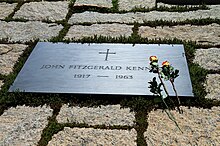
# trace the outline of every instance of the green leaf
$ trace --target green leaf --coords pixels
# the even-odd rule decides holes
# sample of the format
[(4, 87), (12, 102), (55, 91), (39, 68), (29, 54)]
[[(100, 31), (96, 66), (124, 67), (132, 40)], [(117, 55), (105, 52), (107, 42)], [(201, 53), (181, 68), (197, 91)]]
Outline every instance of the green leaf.
[(160, 97), (155, 97), (154, 100), (155, 103), (161, 103), (162, 101)]

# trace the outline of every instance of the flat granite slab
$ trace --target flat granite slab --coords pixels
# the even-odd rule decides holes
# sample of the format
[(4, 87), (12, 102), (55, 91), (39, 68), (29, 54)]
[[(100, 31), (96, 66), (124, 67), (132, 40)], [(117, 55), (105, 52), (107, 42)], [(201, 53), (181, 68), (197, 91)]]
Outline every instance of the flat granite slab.
[(19, 57), (28, 46), (23, 44), (0, 44), (0, 74), (7, 75), (13, 71), (13, 68), (15, 64), (18, 60)]
[(220, 70), (220, 48), (209, 48), (207, 49), (197, 49), (195, 53), (195, 57), (193, 61), (193, 62), (198, 64), (202, 67), (208, 70)]
[(43, 23), (39, 21), (18, 22), (12, 21), (10, 22), (0, 21), (0, 40), (3, 39), (8, 39), (8, 42), (19, 42), (26, 43), (24, 42), (34, 41), (38, 39), (43, 41), (51, 39), (51, 38), (56, 36), (60, 33), (58, 32), (64, 27), (61, 25), (62, 24), (58, 25), (54, 23), (46, 24), (48, 23)]
[(153, 111), (149, 113), (148, 123), (148, 128), (144, 135), (148, 146), (162, 145), (175, 146), (196, 146), (194, 145), (201, 146), (216, 146), (220, 144), (220, 137), (219, 139), (220, 131), (220, 107), (212, 107), (211, 109), (207, 109), (192, 107), (191, 108), (187, 107), (181, 107), (183, 110), (183, 114), (180, 114), (176, 111), (171, 111), (183, 133), (182, 134), (173, 121), (172, 122), (164, 111), (160, 110)]
[(56, 119), (60, 123), (84, 123), (90, 125), (100, 125), (113, 126), (117, 125), (124, 126), (134, 126), (135, 120), (135, 114), (134, 112), (130, 112), (130, 108), (121, 108), (121, 106), (119, 105), (111, 105), (96, 107), (80, 107), (76, 106), (70, 107), (67, 105), (63, 105)]
[[(191, 83), (183, 45), (179, 45), (135, 44), (137, 45), (129, 44), (86, 44), (68, 43), (70, 44), (61, 43), (39, 42), (36, 46), (10, 89), (12, 91), (20, 90), (22, 92), (51, 93), (65, 93), (88, 94), (133, 95), (153, 95), (150, 91), (148, 82), (158, 75), (150, 72), (149, 71), (150, 64), (149, 57), (155, 54), (159, 59), (159, 64), (166, 60), (170, 62), (172, 66), (180, 71), (179, 76), (175, 81), (175, 85), (179, 96), (193, 96)], [(171, 96), (175, 96), (171, 83), (169, 81), (165, 82), (167, 89)]]
[(13, 3), (11, 4), (3, 2), (2, 4), (0, 1), (0, 19), (4, 19), (13, 12), (15, 7), (16, 7), (17, 3)]
[(172, 39), (176, 38), (181, 40), (190, 41), (194, 41), (198, 43), (198, 44), (211, 45), (219, 45), (220, 43), (220, 36), (219, 38), (220, 32), (220, 25), (215, 23), (211, 24), (202, 26), (190, 25), (180, 25), (174, 26), (168, 27), (170, 26), (165, 26), (161, 27), (161, 26), (155, 28), (147, 26), (143, 26), (139, 27), (139, 29), (138, 33), (141, 37), (151, 39)]
[(86, 37), (102, 36), (111, 37), (118, 37), (122, 36), (127, 37), (131, 36), (132, 32), (133, 25), (120, 24), (114, 23), (112, 24), (94, 24), (90, 26), (76, 25), (71, 26), (69, 30), (64, 39), (66, 40), (70, 39), (71, 40), (77, 40), (82, 39)]
[(208, 74), (206, 78), (205, 87), (207, 93), (206, 98), (215, 99), (220, 101), (220, 75), (218, 74)]
[(59, 132), (53, 136), (51, 141), (48, 144), (48, 146), (67, 146), (65, 145), (78, 146), (126, 146), (133, 146), (137, 145), (136, 143), (136, 139), (137, 133), (135, 129), (127, 130), (113, 130), (86, 128), (74, 128), (64, 127), (64, 130)]
[(112, 0), (76, 0), (74, 4), (74, 6), (89, 6), (104, 7), (110, 8), (114, 5), (112, 5)]
[(4, 111), (4, 112), (0, 117), (0, 145), (5, 146), (36, 146), (41, 137), (42, 132), (48, 123), (48, 118), (53, 115), (52, 114), (53, 110), (50, 108), (44, 105), (45, 106), (34, 107), (22, 106), (18, 106), (14, 108), (9, 108), (9, 109)]
[(156, 5), (156, 0), (119, 0), (118, 4), (119, 6), (119, 10), (123, 10), (127, 11), (131, 10), (135, 8), (154, 8)]
[(42, 21), (43, 20), (48, 20), (53, 22), (55, 21), (59, 21), (65, 19), (65, 17), (68, 12), (68, 3), (67, 1), (49, 2), (44, 1), (42, 2), (35, 2), (25, 3), (25, 4), (21, 6), (20, 10), (18, 10), (15, 14), (13, 18), (18, 19), (36, 20)]

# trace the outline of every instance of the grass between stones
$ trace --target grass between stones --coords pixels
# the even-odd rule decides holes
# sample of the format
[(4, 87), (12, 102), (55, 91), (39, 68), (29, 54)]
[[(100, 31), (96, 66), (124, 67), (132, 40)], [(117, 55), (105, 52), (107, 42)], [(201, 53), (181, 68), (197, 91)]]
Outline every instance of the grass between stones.
[(206, 5), (194, 6), (173, 6), (169, 8), (170, 7), (161, 6), (157, 8), (158, 7), (150, 8), (140, 7), (136, 7), (131, 10), (125, 11), (127, 10), (119, 10), (118, 7), (118, 2), (117, 0), (113, 0), (112, 2), (113, 6), (112, 8), (108, 8), (92, 6), (73, 6), (74, 10), (73, 12), (76, 13), (81, 13), (87, 11), (97, 12), (102, 13), (117, 13), (121, 14), (131, 12), (148, 12), (153, 11), (170, 12), (185, 12), (201, 10), (209, 10), (209, 9)]
[(160, 11), (175, 12), (186, 12), (190, 11), (205, 10), (209, 10), (209, 7), (205, 6), (207, 5), (201, 4), (203, 5), (195, 6), (186, 6), (188, 5), (183, 6), (179, 5), (170, 7), (162, 6), (159, 7), (154, 10)]
[(209, 10), (209, 8), (205, 5), (193, 6), (189, 6), (185, 5), (185, 6), (180, 5), (176, 5), (176, 6), (169, 7), (163, 6), (157, 7), (157, 6), (153, 8), (137, 7), (136, 7), (129, 11), (120, 11), (121, 13), (124, 12), (122, 13), (131, 12), (143, 12), (158, 11), (165, 12), (163, 11), (170, 12), (186, 12), (190, 11), (205, 10)]
[(112, 7), (113, 12), (118, 12), (119, 11), (119, 7), (118, 0), (112, 0), (113, 9)]
[[(18, 1), (18, 3), (14, 10), (9, 16), (5, 18), (5, 22), (6, 20), (8, 22), (13, 20), (13, 18), (12, 18), (14, 15), (20, 8), (25, 2), (23, 1)], [(24, 22), (27, 20), (23, 19), (19, 19), (20, 21)]]
[(188, 24), (193, 25), (208, 25), (214, 23), (220, 24), (220, 19), (217, 19), (208, 18), (204, 19), (196, 19), (188, 20), (188, 19), (184, 21), (167, 21), (163, 20), (149, 21), (144, 21), (144, 23), (140, 25), (143, 26), (149, 26), (153, 27), (160, 26), (169, 26), (184, 25)]
[[(127, 130), (135, 128), (137, 132), (137, 145), (147, 145), (144, 137), (144, 133), (147, 129), (148, 125), (147, 121), (149, 112), (155, 109), (163, 109), (165, 108), (162, 102), (156, 101), (154, 97), (128, 97), (122, 96), (116, 97), (108, 96), (90, 95), (62, 94), (43, 94), (19, 93), (21, 92), (11, 93), (7, 92), (10, 86), (11, 85), (33, 49), (37, 42), (31, 42), (25, 43), (30, 46), (25, 50), (14, 67), (13, 72), (6, 76), (0, 74), (0, 80), (4, 80), (4, 84), (1, 88), (0, 93), (0, 115), (7, 109), (10, 107), (14, 107), (18, 105), (37, 106), (47, 104), (53, 109), (53, 115), (48, 120), (48, 125), (43, 131), (40, 141), (38, 143), (39, 146), (47, 145), (52, 138), (53, 135), (63, 130), (64, 127), (83, 127), (87, 128), (89, 127), (101, 129), (125, 129)], [(89, 7), (73, 7), (75, 1), (72, 1), (69, 6), (69, 11), (65, 20), (55, 22), (64, 26), (58, 36), (51, 39), (52, 42), (58, 42), (60, 41), (68, 43), (72, 42), (85, 43), (128, 43), (135, 44), (139, 43), (148, 44), (184, 44), (187, 59), (194, 92), (195, 98), (181, 97), (181, 106), (208, 108), (215, 106), (220, 106), (220, 101), (204, 98), (206, 94), (203, 84), (208, 73), (220, 73), (220, 71), (209, 71), (202, 68), (198, 65), (193, 63), (195, 49), (203, 47), (209, 48), (213, 46), (204, 46), (198, 45), (194, 42), (188, 42), (176, 39), (168, 40), (150, 40), (146, 38), (141, 38), (138, 34), (138, 28), (142, 25), (146, 25), (154, 27), (159, 26), (167, 26), (188, 24), (197, 25), (205, 25), (213, 23), (220, 23), (220, 19), (210, 19), (212, 18), (205, 19), (187, 20), (183, 22), (157, 21), (150, 21), (143, 24), (134, 23), (133, 32), (130, 38), (122, 36), (117, 38), (109, 37), (97, 36), (84, 38), (80, 40), (63, 40), (70, 27), (68, 21), (72, 14), (82, 12), (86, 10), (98, 11), (104, 13), (118, 12), (118, 0), (112, 0), (113, 8), (109, 9), (105, 8)], [(83, 107), (84, 105), (89, 107), (94, 106), (113, 104), (119, 104), (123, 107), (128, 107), (135, 112), (136, 123), (134, 127), (126, 126), (108, 126), (102, 125), (90, 126), (84, 123), (79, 124), (77, 123), (70, 123), (62, 124), (57, 122), (56, 117), (59, 113), (61, 106), (66, 103)], [(4, 21), (16, 21), (12, 18), (16, 11), (20, 9), (24, 2), (14, 0), (6, 2), (19, 2), (13, 13), (12, 12)], [(167, 98), (166, 101), (171, 109), (175, 109), (177, 101), (171, 98)], [(135, 9), (131, 11), (147, 11), (144, 9)], [(1, 40), (0, 43), (7, 43), (7, 40)], [(164, 9), (160, 11), (165, 11), (166, 8), (159, 8), (157, 9)], [(201, 7), (201, 9), (206, 9), (206, 7)], [(19, 21), (27, 21), (25, 20), (16, 20)], [(51, 23), (46, 21), (44, 22)]]
[(49, 122), (47, 126), (43, 131), (40, 141), (38, 142), (38, 146), (46, 146), (50, 140), (51, 140), (53, 135), (58, 133), (58, 132), (63, 130), (65, 128), (63, 127), (68, 127), (72, 128), (76, 127), (81, 128), (86, 128), (103, 129), (114, 129), (129, 130), (133, 128), (134, 127), (128, 126), (123, 126), (117, 125), (111, 126), (99, 125), (91, 126), (85, 123), (68, 123), (62, 124), (64, 123), (58, 123), (56, 119), (56, 117), (59, 113), (60, 109), (62, 105), (60, 104), (52, 104), (51, 107), (53, 109), (53, 113), (52, 117), (49, 118)]

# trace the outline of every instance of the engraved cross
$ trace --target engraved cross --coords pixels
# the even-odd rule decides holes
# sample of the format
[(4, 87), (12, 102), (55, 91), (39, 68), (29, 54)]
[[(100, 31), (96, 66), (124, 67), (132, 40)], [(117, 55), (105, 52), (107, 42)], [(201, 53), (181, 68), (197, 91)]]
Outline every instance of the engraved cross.
[(116, 54), (116, 52), (109, 52), (109, 49), (107, 49), (107, 52), (99, 52), (99, 54), (106, 54), (105, 61), (109, 60), (108, 59), (108, 55), (111, 54)]

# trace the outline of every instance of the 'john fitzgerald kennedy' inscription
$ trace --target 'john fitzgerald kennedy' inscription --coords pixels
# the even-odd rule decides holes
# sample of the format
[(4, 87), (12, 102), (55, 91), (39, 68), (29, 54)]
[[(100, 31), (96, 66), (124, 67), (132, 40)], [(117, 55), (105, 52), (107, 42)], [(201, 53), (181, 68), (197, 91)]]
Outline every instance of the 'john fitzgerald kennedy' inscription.
[(121, 69), (132, 71), (130, 70), (137, 71), (142, 71), (140, 70), (145, 71), (150, 69), (147, 67), (131, 66), (127, 66), (124, 68), (121, 66), (100, 66), (96, 65), (98, 66), (90, 65), (44, 65), (39, 69), (63, 69), (67, 67), (69, 69), (74, 69), (89, 70), (123, 70)]
[[(39, 42), (33, 51), (9, 91), (14, 91), (18, 89), (25, 92), (56, 93), (70, 93), (93, 94), (105, 94), (140, 95), (152, 95), (148, 88), (149, 84), (148, 83), (155, 75), (149, 72), (149, 58), (151, 55), (155, 55), (159, 57), (161, 61), (168, 60), (176, 68), (180, 70), (180, 75), (175, 82), (178, 93), (181, 96), (193, 96), (192, 92), (192, 88), (185, 56), (183, 56), (184, 52), (183, 45), (157, 45), (137, 44), (133, 46), (132, 44), (80, 44), (72, 43), (68, 44), (60, 43)], [(174, 95), (172, 88), (169, 84), (167, 84), (169, 92)]]

